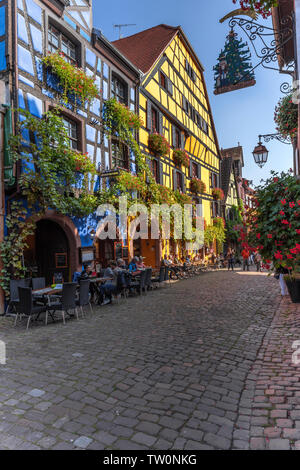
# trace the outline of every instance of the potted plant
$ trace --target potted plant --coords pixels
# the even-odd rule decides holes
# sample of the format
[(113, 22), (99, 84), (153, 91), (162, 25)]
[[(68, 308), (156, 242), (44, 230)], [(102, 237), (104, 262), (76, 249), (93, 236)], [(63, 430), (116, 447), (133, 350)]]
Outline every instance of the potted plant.
[(191, 191), (195, 194), (201, 193), (205, 193), (206, 191), (206, 184), (201, 180), (195, 177), (191, 179), (190, 187)]
[(298, 129), (298, 105), (293, 103), (292, 95), (290, 94), (281, 99), (275, 109), (274, 119), (277, 126), (276, 129), (283, 138), (289, 137), (292, 139), (297, 135)]
[(188, 168), (190, 163), (190, 160), (188, 155), (186, 151), (181, 149), (175, 149), (173, 152), (173, 157), (175, 164), (175, 165), (180, 166), (182, 165)]
[(212, 195), (215, 200), (223, 200), (224, 198), (224, 193), (222, 189), (217, 187), (212, 189)]
[(166, 138), (163, 136), (157, 133), (152, 133), (154, 134), (150, 134), (148, 140), (148, 144), (150, 151), (156, 155), (163, 156), (167, 156), (165, 155), (169, 154), (170, 146)]

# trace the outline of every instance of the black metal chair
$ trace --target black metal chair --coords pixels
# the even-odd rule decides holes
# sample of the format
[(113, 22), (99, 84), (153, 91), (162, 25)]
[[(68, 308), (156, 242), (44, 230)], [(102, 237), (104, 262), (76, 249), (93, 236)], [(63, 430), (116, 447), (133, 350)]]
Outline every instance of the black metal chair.
[[(65, 324), (65, 314), (69, 314), (69, 310), (74, 310), (76, 316), (79, 320), (76, 302), (76, 289), (78, 285), (77, 283), (64, 283), (62, 291), (61, 302), (59, 303), (48, 306), (49, 311), (55, 312), (60, 311), (62, 314), (63, 323)], [(46, 323), (47, 325), (48, 316), (46, 312)]]
[(148, 268), (146, 268), (145, 285), (145, 292), (146, 292), (152, 288), (152, 268), (150, 267)]
[(131, 283), (131, 287), (137, 290), (139, 292), (140, 296), (141, 294), (145, 288), (146, 270), (142, 270), (144, 271), (141, 271), (139, 280)]
[(155, 286), (157, 287), (162, 283), (164, 282), (165, 276), (165, 267), (161, 266), (163, 267), (160, 267), (159, 276), (155, 278), (152, 278), (152, 284), (159, 284)]
[(45, 288), (46, 284), (46, 281), (44, 277), (38, 277), (36, 278), (32, 278), (32, 289), (35, 290), (41, 289)]
[(19, 279), (17, 280), (10, 280), (10, 299), (7, 306), (6, 313), (7, 314), (11, 313), (9, 311), (12, 306), (13, 309), (13, 313), (16, 313), (16, 308), (19, 302), (19, 296), (18, 287), (26, 287), (26, 280), (24, 279)]
[(122, 296), (122, 294), (125, 299), (128, 297), (128, 290), (129, 286), (128, 279), (128, 273), (125, 271), (119, 271), (117, 275), (116, 286), (115, 293), (114, 291), (113, 295), (117, 300), (118, 304), (120, 302), (119, 301)]
[(169, 282), (170, 285), (170, 280), (169, 269), (166, 265), (165, 269), (165, 273), (164, 280), (165, 282)]
[(90, 280), (86, 279), (88, 280), (81, 280), (79, 283), (79, 298), (80, 299), (76, 300), (76, 305), (80, 308), (82, 315), (83, 318), (84, 316), (83, 306), (89, 305), (92, 314), (94, 312), (93, 311), (90, 300)]
[(33, 303), (32, 289), (28, 287), (18, 287), (19, 297), (19, 301), (17, 305), (17, 312), (15, 322), (15, 327), (20, 314), (21, 318), (23, 315), (28, 316), (27, 326), (26, 329), (30, 328), (29, 327), (30, 321), (32, 316), (35, 315), (39, 316), (42, 312), (46, 312), (47, 316), (47, 306), (34, 306)]

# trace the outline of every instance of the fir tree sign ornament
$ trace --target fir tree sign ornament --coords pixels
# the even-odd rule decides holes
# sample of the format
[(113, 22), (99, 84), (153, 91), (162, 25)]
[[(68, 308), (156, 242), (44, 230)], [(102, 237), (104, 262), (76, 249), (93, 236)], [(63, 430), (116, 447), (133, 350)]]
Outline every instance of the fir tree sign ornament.
[(256, 85), (254, 73), (252, 69), (252, 65), (250, 61), (251, 55), (248, 45), (241, 40), (236, 39), (237, 35), (232, 28), (226, 40), (224, 50), (221, 51), (218, 60), (218, 64), (214, 67), (215, 75), (215, 95), (220, 94)]

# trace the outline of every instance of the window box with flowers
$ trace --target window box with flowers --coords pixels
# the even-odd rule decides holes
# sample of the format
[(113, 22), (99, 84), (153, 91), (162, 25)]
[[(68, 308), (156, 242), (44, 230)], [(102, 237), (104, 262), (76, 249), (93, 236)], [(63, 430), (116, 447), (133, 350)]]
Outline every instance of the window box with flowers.
[(191, 179), (190, 188), (191, 192), (195, 194), (201, 193), (205, 193), (206, 191), (206, 185), (203, 181), (195, 177)]
[(212, 195), (215, 200), (223, 200), (224, 198), (224, 193), (222, 189), (220, 188), (213, 188), (212, 191)]
[(298, 128), (298, 105), (293, 103), (292, 98), (291, 94), (281, 99), (275, 109), (274, 119), (276, 124), (276, 129), (283, 138), (289, 137), (292, 139), (297, 136)]
[(54, 74), (58, 79), (62, 90), (63, 98), (65, 102), (73, 102), (82, 106), (86, 103), (91, 103), (100, 92), (94, 82), (96, 80), (92, 77), (89, 77), (83, 70), (68, 62), (64, 58), (64, 54), (60, 51), (55, 53), (50, 53), (46, 56), (42, 58), (42, 62), (46, 68)]
[(180, 166), (182, 165), (188, 168), (190, 164), (190, 160), (188, 155), (186, 151), (181, 149), (175, 149), (173, 152), (173, 158), (176, 166)]
[(135, 131), (139, 130), (143, 122), (140, 117), (129, 109), (125, 104), (118, 102), (114, 97), (109, 100), (105, 101), (104, 108), (104, 120), (106, 128), (108, 129), (110, 133), (118, 135), (122, 140), (126, 140), (128, 130), (130, 131), (135, 130)]
[(148, 145), (151, 152), (158, 156), (165, 156), (169, 154), (170, 150), (170, 146), (166, 138), (158, 133), (154, 133), (149, 135), (148, 141)]

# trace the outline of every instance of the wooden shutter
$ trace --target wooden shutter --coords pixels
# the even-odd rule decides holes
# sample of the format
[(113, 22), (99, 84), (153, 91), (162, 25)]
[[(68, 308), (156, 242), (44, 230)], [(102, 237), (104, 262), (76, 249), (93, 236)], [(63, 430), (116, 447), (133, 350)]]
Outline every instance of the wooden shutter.
[[(145, 160), (148, 167), (149, 167), (150, 171), (152, 171), (151, 168), (151, 159), (150, 159), (146, 157), (146, 160)], [(148, 176), (146, 173), (146, 182), (149, 183), (150, 181)]]
[(201, 179), (201, 164), (197, 164), (197, 170), (198, 178)]
[(159, 184), (163, 185), (163, 165), (160, 161), (159, 164)]
[(152, 129), (152, 124), (151, 120), (152, 122), (151, 109), (151, 103), (148, 99), (147, 101), (147, 129), (151, 131)]
[(181, 174), (182, 180), (182, 189), (183, 193), (186, 193), (186, 183), (185, 176), (182, 172)]
[(190, 158), (190, 165), (189, 170), (190, 176), (189, 174), (190, 178), (193, 178), (193, 162)]
[(169, 95), (173, 95), (173, 85), (170, 79), (169, 78), (165, 79), (167, 80), (167, 91), (171, 94)]
[(158, 112), (159, 128), (159, 134), (163, 135), (163, 114), (160, 112)]
[(175, 149), (176, 147), (176, 126), (174, 125), (172, 125), (172, 144)]
[(175, 170), (173, 170), (173, 190), (176, 191), (177, 189), (177, 171)]
[(184, 133), (181, 132), (180, 136), (181, 134), (181, 148), (184, 149), (185, 145), (185, 137)]

